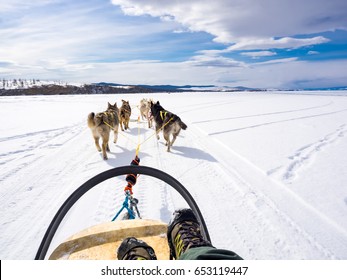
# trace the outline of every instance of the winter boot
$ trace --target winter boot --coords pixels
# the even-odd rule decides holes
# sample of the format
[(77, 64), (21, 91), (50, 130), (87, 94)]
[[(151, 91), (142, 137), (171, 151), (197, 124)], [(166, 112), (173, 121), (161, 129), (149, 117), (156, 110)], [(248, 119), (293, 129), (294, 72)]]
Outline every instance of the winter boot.
[(125, 239), (124, 239), (120, 245), (117, 251), (117, 256), (118, 260), (157, 260), (157, 258), (154, 251), (152, 247), (150, 246), (145, 242), (141, 240), (139, 240), (134, 237), (130, 237)]
[(182, 209), (174, 212), (172, 221), (169, 223), (168, 228), (167, 236), (170, 249), (170, 259), (178, 259), (184, 252), (190, 248), (205, 246), (209, 247), (213, 247), (209, 241), (205, 240), (201, 233), (200, 225), (196, 217), (191, 209)]

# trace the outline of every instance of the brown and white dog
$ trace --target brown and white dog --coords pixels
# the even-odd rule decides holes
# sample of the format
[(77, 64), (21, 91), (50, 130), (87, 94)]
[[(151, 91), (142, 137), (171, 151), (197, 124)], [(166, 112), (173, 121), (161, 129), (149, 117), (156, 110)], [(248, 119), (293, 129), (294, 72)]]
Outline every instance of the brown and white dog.
[[(100, 153), (102, 150), (102, 155), (104, 160), (108, 159), (106, 151), (110, 151), (108, 144), (111, 130), (115, 131), (114, 132), (114, 143), (116, 143), (118, 138), (118, 134), (119, 118), (118, 119), (119, 110), (116, 102), (113, 106), (108, 102), (108, 107), (106, 111), (96, 114), (93, 112), (88, 115), (88, 126), (91, 130), (95, 143), (96, 148)], [(100, 147), (99, 142), (100, 137), (102, 140), (102, 148)]]
[(152, 100), (148, 100), (144, 98), (140, 101), (139, 108), (142, 120), (147, 120), (148, 122), (148, 128), (151, 128), (152, 126), (153, 116), (152, 118), (151, 111), (151, 104)]
[[(120, 108), (119, 116), (120, 120), (120, 126), (122, 131), (126, 130), (129, 128), (129, 124), (131, 113), (131, 108), (129, 102), (129, 101), (122, 100), (122, 105)], [(124, 125), (124, 129), (123, 127)]]

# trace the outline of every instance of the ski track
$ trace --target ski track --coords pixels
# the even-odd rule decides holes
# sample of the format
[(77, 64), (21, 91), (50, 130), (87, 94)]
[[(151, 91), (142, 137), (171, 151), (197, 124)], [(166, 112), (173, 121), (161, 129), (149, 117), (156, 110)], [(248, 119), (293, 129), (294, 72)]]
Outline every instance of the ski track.
[[(280, 111), (276, 112), (272, 112), (260, 114), (249, 115), (232, 117), (233, 118), (213, 119), (197, 121), (193, 122), (193, 124), (208, 123), (218, 121), (228, 121), (237, 119), (254, 118), (260, 117), (263, 116), (269, 116), (286, 114), (291, 113), (304, 111), (305, 112), (309, 110), (317, 109), (330, 106), (333, 103), (331, 102), (328, 103), (316, 106), (309, 107), (293, 110)], [(217, 103), (216, 105), (222, 104), (226, 104), (224, 103)], [(235, 103), (237, 102), (232, 102)]]
[[(236, 185), (239, 187), (248, 188), (254, 197), (255, 198), (260, 198), (256, 200), (256, 206), (263, 205), (266, 201), (266, 205), (272, 208), (275, 216), (269, 219), (275, 221), (276, 225), (284, 224), (283, 230), (288, 231), (287, 225), (291, 227), (295, 230), (291, 234), (287, 234), (288, 238), (297, 237), (301, 235), (305, 238), (307, 242), (300, 242), (297, 244), (310, 244), (315, 246), (313, 248), (318, 249), (318, 253), (314, 251), (310, 252), (313, 246), (309, 246), (306, 249), (307, 255), (301, 256), (299, 255), (295, 257), (307, 259), (308, 258), (335, 258), (334, 254), (319, 243), (322, 242), (330, 246), (329, 242), (333, 237), (332, 236), (336, 234), (335, 238), (343, 240), (346, 238), (346, 231), (319, 211), (306, 202), (300, 197), (288, 190), (286, 186), (279, 182), (271, 180), (265, 177), (263, 178), (264, 182), (261, 182), (261, 176), (259, 176), (259, 183), (252, 179), (252, 183), (244, 181), (244, 177), (240, 176), (240, 182)], [(330, 226), (330, 237), (329, 233), (321, 234), (322, 236), (320, 242), (316, 241), (316, 237), (320, 237), (317, 233), (314, 228), (310, 228), (312, 222), (317, 220)], [(259, 168), (250, 164), (246, 161), (250, 168), (249, 171), (253, 169), (251, 178), (258, 177), (254, 174), (261, 173)], [(271, 197), (264, 195), (261, 189), (267, 189), (266, 193), (270, 194), (269, 189), (273, 189), (275, 194)], [(265, 210), (267, 209), (259, 209), (262, 214), (266, 213), (266, 217), (271, 217), (270, 213)], [(286, 201), (282, 202), (278, 197), (287, 197), (287, 199), (290, 203)], [(287, 210), (286, 203), (295, 205), (288, 208)], [(302, 251), (302, 248), (298, 247), (298, 252)], [(294, 217), (296, 222), (293, 222), (291, 217)], [(289, 247), (295, 248), (295, 244), (293, 244)], [(246, 183), (242, 185), (242, 180)], [(299, 219), (301, 216), (306, 218)], [(289, 222), (285, 225), (284, 221)], [(311, 233), (306, 232), (307, 229)], [(293, 256), (293, 252), (289, 255)], [(307, 223), (307, 218), (310, 222)], [(267, 186), (264, 188), (264, 184)]]
[(273, 175), (287, 183), (289, 183), (294, 180), (301, 171), (310, 165), (319, 154), (322, 150), (327, 149), (329, 146), (334, 144), (343, 137), (344, 137), (347, 131), (345, 123), (334, 131), (328, 134), (321, 138), (316, 142), (308, 144), (300, 148), (292, 155), (288, 156), (289, 163), (285, 166), (279, 166), (273, 169), (268, 171), (268, 175)]
[[(167, 184), (157, 179), (156, 179), (143, 176), (139, 178), (140, 182), (137, 187), (141, 194), (140, 204), (142, 199), (146, 204), (144, 212), (144, 217), (155, 217), (164, 221), (168, 222), (170, 218), (171, 214), (173, 210), (173, 203), (171, 195), (169, 190)], [(167, 169), (166, 165), (162, 158), (165, 156), (166, 151), (162, 148), (160, 144), (157, 140), (154, 134), (155, 130), (150, 128), (144, 135), (142, 142), (148, 138), (147, 146), (142, 147), (147, 156), (143, 158), (143, 163), (144, 165), (156, 168), (165, 172)], [(153, 208), (153, 205), (158, 205), (158, 201), (160, 202), (159, 205), (160, 209), (158, 214), (157, 208)], [(140, 158), (141, 156), (141, 149), (140, 151)], [(145, 126), (147, 127), (147, 122)]]
[(252, 129), (257, 128), (274, 125), (275, 124), (290, 122), (299, 120), (316, 118), (321, 117), (338, 114), (342, 113), (347, 111), (347, 109), (344, 109), (340, 110), (328, 112), (318, 114), (308, 115), (297, 117), (280, 120), (273, 121), (267, 122), (262, 123), (249, 126), (232, 129), (228, 130), (220, 131), (209, 133), (210, 136), (214, 136), (227, 133)]
[[(89, 154), (83, 153), (86, 147), (77, 145), (78, 150), (69, 149), (71, 145), (76, 145), (72, 141), (77, 141), (86, 135), (78, 130), (73, 128), (60, 134), (61, 138), (55, 136), (54, 140), (62, 145), (57, 145), (55, 150), (52, 150), (48, 139), (45, 146), (42, 142), (36, 149), (45, 149), (37, 152), (39, 155), (33, 161), (29, 162), (14, 170), (12, 176), (7, 176), (6, 181), (7, 190), (1, 198), (2, 209), (6, 210), (6, 215), (2, 212), (2, 224), (0, 225), (4, 244), (14, 247), (10, 250), (11, 256), (2, 256), (7, 259), (27, 258), (33, 258), (35, 253), (27, 250), (31, 247), (24, 244), (37, 244), (37, 248), (44, 233), (35, 231), (31, 229), (31, 224), (48, 224), (57, 210), (62, 205), (64, 199), (71, 194), (71, 186), (69, 180), (77, 173), (80, 168), (80, 161), (86, 160)], [(55, 185), (50, 182), (50, 176), (54, 177), (54, 182), (60, 182)], [(70, 153), (71, 157), (62, 157), (61, 154)], [(60, 161), (61, 158), (69, 158), (69, 161)], [(22, 228), (22, 232), (16, 232), (16, 228)], [(49, 195), (53, 193), (59, 195), (58, 197)], [(30, 195), (33, 199), (26, 199)], [(46, 157), (42, 155), (46, 153)]]
[[(2, 142), (7, 141), (11, 141), (20, 139), (23, 142), (16, 142), (16, 146), (13, 150), (0, 154), (1, 158), (9, 159), (4, 162), (0, 161), (4, 174), (0, 180), (0, 182), (11, 176), (15, 176), (20, 170), (34, 163), (51, 149), (59, 147), (63, 145), (70, 140), (77, 134), (81, 132), (82, 125), (79, 123), (72, 126), (49, 130), (25, 134), (18, 136), (3, 138), (0, 141)], [(19, 144), (21, 149), (16, 149)], [(13, 170), (13, 165), (16, 165), (15, 170)], [(33, 140), (32, 137), (36, 137)]]
[[(222, 240), (221, 245), (227, 244), (229, 249), (239, 252), (244, 252), (244, 256), (255, 260), (260, 254), (266, 258), (276, 258), (276, 255), (286, 255), (286, 259), (295, 258), (310, 258), (319, 256), (324, 259), (333, 259), (336, 257), (330, 251), (322, 246), (310, 235), (275, 205), (273, 201), (247, 182), (234, 170), (230, 169), (229, 163), (220, 164), (224, 160), (219, 157), (215, 165), (218, 171), (211, 175), (212, 170), (210, 165), (203, 173), (209, 176), (204, 175), (204, 180), (209, 177), (214, 178), (211, 183), (212, 187), (221, 186), (225, 189), (220, 191), (221, 195), (232, 200), (227, 202), (232, 206), (229, 213), (217, 213), (213, 216), (215, 221), (208, 219), (208, 224), (213, 226), (211, 228), (220, 230), (214, 240)], [(303, 242), (297, 242), (301, 239), (305, 239), (305, 244), (310, 244), (307, 249), (308, 255), (302, 255), (300, 245)], [(225, 230), (232, 236), (234, 231), (237, 234), (235, 241), (226, 242), (224, 235)], [(263, 238), (263, 236), (279, 236), (273, 245), (273, 239), (268, 245)], [(244, 209), (240, 213), (247, 213), (248, 217), (242, 217), (241, 221), (237, 214), (239, 206)], [(206, 194), (213, 201), (213, 194), (218, 192), (209, 193), (205, 191), (199, 192), (198, 197)], [(229, 154), (226, 149), (224, 156), (231, 161), (236, 156)], [(211, 141), (210, 138), (205, 141), (199, 141), (204, 145), (208, 146)], [(241, 239), (245, 236), (249, 236), (249, 232), (252, 232), (252, 240)], [(225, 174), (224, 178), (224, 182), (218, 183), (214, 181), (222, 178), (223, 173)], [(226, 221), (231, 222), (231, 224), (225, 225)], [(198, 170), (194, 170), (194, 174), (198, 174)], [(225, 187), (230, 186), (232, 192)], [(197, 134), (199, 130), (195, 130), (193, 133)], [(223, 222), (215, 222), (219, 219)], [(256, 251), (265, 249), (267, 251)], [(253, 166), (249, 166), (251, 171)], [(242, 244), (242, 246), (237, 246), (237, 244)], [(252, 172), (253, 176), (257, 173)], [(191, 143), (197, 141), (188, 141)], [(222, 214), (226, 214), (224, 218)], [(275, 225), (272, 221), (276, 221)]]

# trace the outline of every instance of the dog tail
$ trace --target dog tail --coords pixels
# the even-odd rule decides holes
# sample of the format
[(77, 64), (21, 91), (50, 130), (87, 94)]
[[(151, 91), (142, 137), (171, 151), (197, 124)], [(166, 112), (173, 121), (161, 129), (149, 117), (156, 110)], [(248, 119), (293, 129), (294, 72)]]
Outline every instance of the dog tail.
[(95, 127), (96, 125), (94, 117), (95, 117), (95, 113), (93, 112), (92, 112), (88, 115), (88, 127), (91, 128)]
[(97, 114), (96, 114), (94, 118), (94, 122), (96, 126), (99, 126), (104, 123), (108, 123), (109, 122), (107, 114), (103, 113), (99, 113)]
[(186, 130), (187, 129), (187, 125), (179, 119), (178, 121), (180, 126), (183, 130)]

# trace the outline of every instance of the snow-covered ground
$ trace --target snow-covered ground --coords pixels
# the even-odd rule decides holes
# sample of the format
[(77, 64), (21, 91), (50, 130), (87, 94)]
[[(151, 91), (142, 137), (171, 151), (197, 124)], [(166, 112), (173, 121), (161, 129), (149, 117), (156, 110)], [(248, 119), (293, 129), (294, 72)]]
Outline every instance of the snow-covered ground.
[[(117, 166), (128, 165), (135, 154), (136, 144), (150, 138), (140, 146), (141, 164), (163, 170), (178, 179), (192, 194), (199, 206), (207, 223), (213, 244), (217, 247), (233, 250), (246, 259), (347, 259), (347, 92), (333, 92), (197, 93), (65, 96), (0, 97), (0, 198), (0, 259), (33, 259), (48, 225), (61, 205), (72, 192), (88, 179), (101, 172)], [(123, 177), (108, 180), (88, 193), (82, 200), (77, 203), (63, 223), (53, 244), (57, 244), (75, 232), (88, 226), (110, 220), (121, 207), (124, 197), (123, 190), (125, 182)], [(112, 143), (108, 161), (104, 161), (96, 149), (86, 122), (88, 113), (103, 111), (107, 107), (107, 102), (121, 104), (121, 99), (129, 100), (133, 110), (130, 130), (121, 134), (116, 145)], [(139, 209), (143, 217), (158, 219), (168, 222), (173, 209), (185, 206), (183, 199), (170, 187), (156, 179), (140, 175), (133, 194), (140, 200)], [(143, 97), (159, 100), (164, 108), (179, 115), (188, 126), (187, 131), (182, 131), (170, 153), (166, 152), (162, 137), (158, 142), (145, 121), (136, 122), (139, 113), (136, 106)]]

